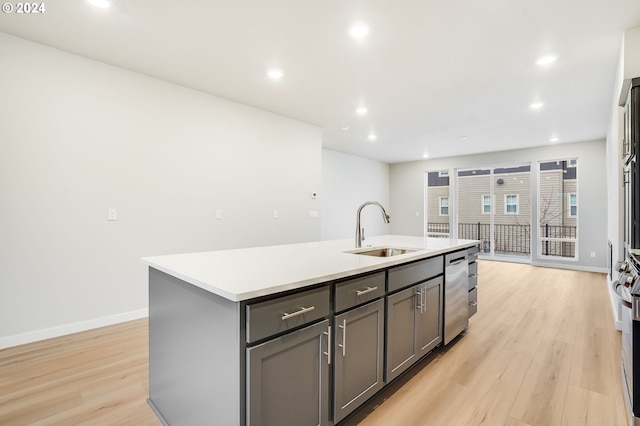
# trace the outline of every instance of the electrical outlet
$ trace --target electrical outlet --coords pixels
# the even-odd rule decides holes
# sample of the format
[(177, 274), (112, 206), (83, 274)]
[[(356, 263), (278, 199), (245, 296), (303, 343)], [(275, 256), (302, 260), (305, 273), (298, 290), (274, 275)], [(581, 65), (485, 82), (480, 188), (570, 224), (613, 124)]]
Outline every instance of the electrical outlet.
[(314, 210), (310, 210), (309, 213), (309, 217), (312, 218), (317, 218), (318, 216), (318, 211)]
[(595, 258), (596, 257), (596, 253), (595, 251), (591, 251), (590, 256), (591, 258)]
[(278, 210), (273, 210), (273, 219), (278, 219), (279, 217), (279, 215)]
[(117, 219), (117, 209), (115, 208), (109, 208), (108, 211), (108, 220), (111, 221), (116, 221)]

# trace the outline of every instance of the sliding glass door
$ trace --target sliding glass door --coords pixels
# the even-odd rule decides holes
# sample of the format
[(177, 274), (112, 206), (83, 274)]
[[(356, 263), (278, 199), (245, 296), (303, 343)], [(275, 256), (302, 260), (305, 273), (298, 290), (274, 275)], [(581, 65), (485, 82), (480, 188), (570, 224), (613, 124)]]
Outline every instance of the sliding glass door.
[(457, 200), (458, 238), (469, 239), (476, 239), (481, 241), (480, 249), (481, 253), (490, 254), (493, 248), (491, 231), (492, 227), (495, 201), (492, 192), (492, 169), (467, 169), (457, 171)]
[(529, 165), (514, 165), (512, 166), (477, 169), (461, 169), (457, 171), (458, 238), (481, 240), (481, 250), (486, 256), (508, 258), (530, 261), (531, 253), (531, 169)]
[(578, 256), (577, 250), (578, 234), (577, 173), (578, 162), (576, 158), (553, 161), (539, 162), (538, 208), (538, 255), (542, 258), (556, 258), (564, 260), (570, 259), (577, 260)]
[(484, 256), (525, 261), (530, 261), (531, 254), (531, 165), (515, 165), (503, 167), (460, 169), (451, 172), (454, 176), (449, 176), (450, 171), (427, 172), (426, 217), (426, 236), (433, 237), (476, 239), (481, 241), (480, 250)]

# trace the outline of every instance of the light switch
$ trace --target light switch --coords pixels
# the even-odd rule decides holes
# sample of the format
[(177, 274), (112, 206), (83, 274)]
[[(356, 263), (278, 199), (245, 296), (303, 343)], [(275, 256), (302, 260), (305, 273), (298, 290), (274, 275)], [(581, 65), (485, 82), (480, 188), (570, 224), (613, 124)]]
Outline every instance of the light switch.
[(222, 219), (222, 209), (219, 209), (219, 208), (215, 210), (215, 219), (220, 220)]
[(116, 221), (117, 219), (117, 209), (115, 208), (109, 208), (108, 211), (108, 220), (111, 221)]
[(317, 218), (318, 216), (318, 211), (312, 210), (310, 211), (309, 212), (309, 217), (312, 218)]
[(279, 217), (279, 215), (278, 210), (273, 210), (273, 219), (278, 219)]

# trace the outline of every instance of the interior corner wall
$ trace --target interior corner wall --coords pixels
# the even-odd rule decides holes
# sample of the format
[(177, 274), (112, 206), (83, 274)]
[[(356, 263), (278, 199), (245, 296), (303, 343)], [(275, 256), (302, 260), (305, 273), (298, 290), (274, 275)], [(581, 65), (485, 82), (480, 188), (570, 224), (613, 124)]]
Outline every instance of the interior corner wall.
[[(318, 197), (322, 199), (321, 230), (321, 240), (328, 240), (350, 238), (354, 238), (356, 229), (356, 213), (359, 206), (366, 201), (376, 201), (383, 205), (391, 217), (391, 224), (396, 221), (395, 214), (389, 205), (389, 164), (327, 149), (322, 149), (322, 190)], [(361, 224), (365, 231), (365, 235), (381, 235), (390, 234), (391, 226), (384, 223), (379, 209), (373, 206), (368, 206), (362, 209)]]
[[(605, 271), (607, 263), (607, 230), (603, 225), (607, 220), (607, 207), (603, 201), (607, 195), (606, 179), (605, 140), (552, 145), (541, 147), (506, 151), (412, 162), (391, 164), (390, 173), (391, 208), (398, 219), (392, 223), (392, 234), (398, 234), (422, 236), (425, 228), (424, 219), (425, 172), (449, 169), (501, 166), (530, 162), (532, 166), (532, 212), (537, 210), (537, 176), (536, 169), (538, 161), (545, 161), (578, 157), (578, 207), (579, 211), (578, 260), (547, 259), (538, 256), (536, 227), (532, 227), (532, 264), (545, 266), (596, 271)], [(591, 252), (595, 252), (595, 258), (590, 257)]]
[[(144, 256), (311, 241), (320, 239), (320, 220), (309, 216), (309, 210), (320, 211), (320, 201), (309, 196), (321, 186), (322, 130), (314, 126), (0, 33), (0, 204), (0, 348), (146, 315), (147, 304), (147, 269), (139, 260)], [(108, 208), (117, 208), (117, 221), (107, 221)], [(278, 210), (279, 219), (273, 219), (273, 210)], [(223, 218), (215, 219), (218, 208)]]

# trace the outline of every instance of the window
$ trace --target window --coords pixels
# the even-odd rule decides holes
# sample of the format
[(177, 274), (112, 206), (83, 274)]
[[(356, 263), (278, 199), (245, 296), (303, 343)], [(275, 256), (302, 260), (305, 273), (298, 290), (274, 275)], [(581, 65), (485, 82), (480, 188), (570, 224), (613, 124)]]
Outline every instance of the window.
[(483, 195), (482, 198), (482, 214), (490, 214), (491, 212), (491, 196), (489, 195)]
[(576, 193), (568, 193), (567, 196), (567, 213), (568, 217), (577, 217), (577, 198)]
[(448, 204), (449, 198), (447, 197), (440, 197), (439, 200), (439, 205), (440, 213), (439, 211), (440, 216), (448, 216), (449, 212), (449, 202)]
[(514, 195), (510, 194), (505, 194), (505, 214), (518, 214), (519, 212), (519, 195), (517, 194)]

